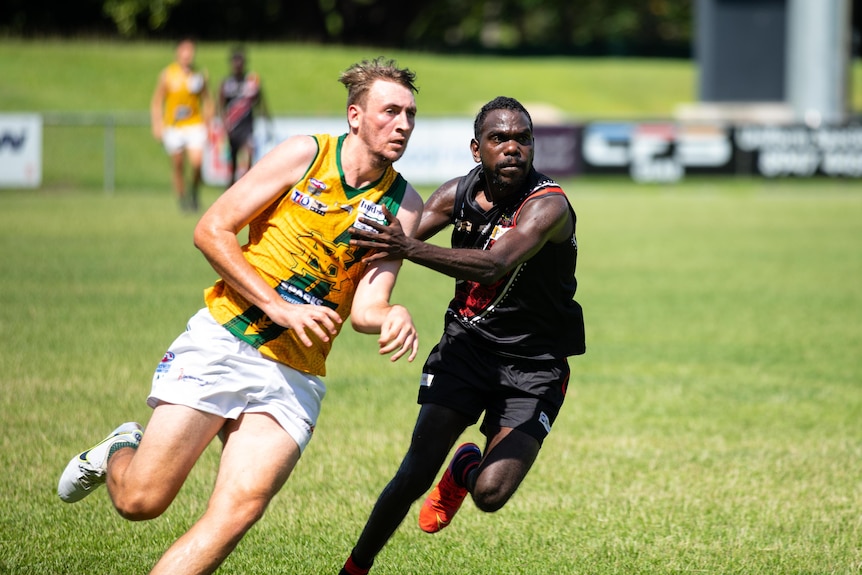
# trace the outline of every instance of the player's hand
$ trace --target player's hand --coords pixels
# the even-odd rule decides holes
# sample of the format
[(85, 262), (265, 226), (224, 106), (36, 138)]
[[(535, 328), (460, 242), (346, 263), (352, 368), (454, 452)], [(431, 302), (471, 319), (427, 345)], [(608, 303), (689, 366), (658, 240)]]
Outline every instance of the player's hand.
[(270, 319), (279, 325), (292, 330), (306, 347), (310, 347), (314, 344), (308, 334), (312, 332), (320, 341), (329, 342), (338, 332), (338, 327), (342, 322), (341, 317), (333, 310), (324, 306), (308, 304), (293, 304), (280, 300), (270, 309), (263, 310)]
[(352, 237), (349, 244), (374, 250), (372, 254), (362, 259), (367, 262), (383, 259), (402, 259), (406, 257), (411, 238), (405, 234), (399, 221), (386, 206), (381, 206), (387, 223), (383, 224), (361, 216), (358, 221), (376, 230), (372, 231), (352, 227), (348, 230)]
[(396, 361), (408, 353), (408, 361), (412, 362), (417, 355), (419, 344), (418, 334), (408, 310), (404, 306), (398, 305), (392, 305), (388, 312), (381, 327), (380, 336), (378, 340), (380, 355), (392, 353), (391, 361)]

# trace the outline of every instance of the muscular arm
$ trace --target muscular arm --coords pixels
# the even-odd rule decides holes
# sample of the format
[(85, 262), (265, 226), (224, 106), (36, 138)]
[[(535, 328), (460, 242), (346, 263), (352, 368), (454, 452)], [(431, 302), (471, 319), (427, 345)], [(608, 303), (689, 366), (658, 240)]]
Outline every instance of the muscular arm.
[(335, 324), (341, 321), (336, 312), (324, 306), (290, 304), (282, 299), (277, 293), (256, 271), (243, 256), (237, 235), (245, 226), (302, 177), (317, 151), (316, 142), (309, 136), (299, 136), (288, 139), (259, 161), (243, 178), (222, 194), (200, 219), (194, 231), (194, 242), (220, 276), (243, 296), (259, 308), (277, 324), (294, 330), (306, 346), (312, 346), (305, 330), (310, 330), (325, 342), (336, 333)]
[[(401, 264), (401, 260), (378, 260), (369, 264), (357, 287), (351, 310), (351, 323), (355, 330), (364, 333), (380, 333), (378, 341), (381, 355), (391, 353), (393, 362), (409, 352), (408, 360), (412, 362), (418, 351), (418, 336), (410, 314), (403, 306), (390, 303), (390, 299)], [(422, 211), (422, 202), (418, 193), (409, 185), (398, 213), (397, 222), (408, 235), (414, 235), (419, 224)]]
[(406, 259), (457, 279), (476, 281), (480, 283), (492, 283), (537, 253), (547, 241), (559, 242), (571, 235), (573, 223), (569, 214), (568, 203), (563, 196), (549, 195), (529, 201), (520, 212), (518, 225), (499, 238), (489, 250), (439, 247), (420, 240), (443, 228), (443, 216), (448, 212), (446, 223), (450, 221), (454, 200), (455, 186), (447, 182), (429, 200), (416, 238), (405, 236), (394, 221), (385, 226), (371, 224), (379, 233), (375, 235), (355, 234), (361, 238), (352, 241), (358, 245), (377, 248), (377, 253), (370, 258), (390, 259), (397, 258)]

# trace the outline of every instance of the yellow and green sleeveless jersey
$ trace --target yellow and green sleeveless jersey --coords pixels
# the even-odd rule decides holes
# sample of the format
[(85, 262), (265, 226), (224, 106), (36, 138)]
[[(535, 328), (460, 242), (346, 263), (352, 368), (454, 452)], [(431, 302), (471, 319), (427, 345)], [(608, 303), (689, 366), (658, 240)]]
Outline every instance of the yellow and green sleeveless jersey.
[(175, 61), (164, 69), (165, 93), (163, 123), (167, 126), (178, 127), (199, 124), (204, 121), (202, 111), (202, 93), (205, 87), (205, 80), (202, 73), (195, 71), (187, 71)]
[[(344, 136), (314, 135), (319, 150), (303, 178), (249, 224), (249, 242), (242, 249), (245, 257), (282, 298), (292, 303), (323, 305), (335, 310), (344, 321), (348, 317), (356, 287), (365, 268), (361, 260), (367, 250), (350, 245), (348, 228), (356, 224), (358, 216), (383, 221), (383, 204), (394, 214), (401, 204), (408, 183), (390, 165), (378, 181), (362, 189), (352, 188), (345, 183), (340, 160)], [(309, 333), (314, 345), (306, 348), (292, 331), (276, 324), (223, 280), (218, 280), (205, 294), (206, 303), (214, 318), (238, 338), (256, 347), (266, 356), (301, 371), (317, 375), (325, 375), (325, 360), (331, 348), (332, 339), (325, 343)]]

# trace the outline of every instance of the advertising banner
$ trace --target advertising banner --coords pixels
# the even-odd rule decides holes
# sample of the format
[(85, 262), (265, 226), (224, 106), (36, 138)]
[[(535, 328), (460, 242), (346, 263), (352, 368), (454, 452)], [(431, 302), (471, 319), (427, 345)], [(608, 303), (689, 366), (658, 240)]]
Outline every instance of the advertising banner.
[(34, 114), (0, 114), (0, 187), (19, 187), (34, 188), (41, 186), (42, 174), (42, 119), (40, 115)]
[[(803, 177), (824, 176), (862, 178), (862, 125), (823, 126), (742, 124), (734, 126), (719, 122), (631, 121), (589, 122), (582, 125), (538, 125), (534, 127), (536, 169), (553, 177), (575, 177), (582, 174), (610, 174), (627, 175), (637, 182), (676, 182), (688, 175), (749, 175), (769, 177)], [(437, 186), (450, 179), (467, 173), (474, 165), (470, 151), (472, 120), (465, 118), (430, 118), (418, 122), (407, 150), (395, 166), (412, 184)], [(318, 133), (343, 134), (346, 130), (346, 120), (341, 118), (278, 118), (268, 124), (259, 119), (256, 124), (255, 135), (257, 159), (290, 135)], [(213, 131), (204, 164), (204, 177), (209, 185), (225, 185), (228, 178), (228, 155), (226, 139), (222, 131)], [(3, 143), (7, 148), (23, 147), (24, 132), (17, 128), (6, 128)], [(38, 173), (38, 154), (28, 169), (29, 176)], [(20, 174), (24, 165), (20, 159), (16, 165)]]
[(730, 129), (717, 124), (680, 124), (672, 122), (599, 122), (587, 124), (583, 129), (582, 143), (583, 173), (600, 174), (629, 174), (634, 180), (642, 182), (677, 182), (687, 173), (731, 173), (735, 172), (733, 144)]
[[(467, 118), (430, 118), (417, 123), (406, 151), (394, 167), (412, 184), (437, 186), (454, 177), (466, 174), (474, 165), (470, 149), (472, 134), (472, 121)], [(347, 118), (274, 118), (271, 122), (258, 118), (255, 123), (255, 161), (288, 137), (295, 135), (322, 133), (341, 135), (347, 132)], [(204, 159), (203, 174), (206, 183), (212, 185), (226, 185), (229, 177), (229, 153), (224, 130), (213, 130)]]
[(740, 156), (740, 170), (750, 174), (771, 177), (787, 176), (808, 177), (818, 175), (837, 177), (862, 177), (862, 125), (810, 127), (802, 125), (780, 126), (747, 125), (735, 127), (733, 140)]
[(580, 148), (581, 126), (551, 126), (535, 125), (534, 130), (535, 145), (534, 158), (534, 166), (540, 172), (552, 177), (569, 177), (577, 175), (581, 170), (581, 157)]

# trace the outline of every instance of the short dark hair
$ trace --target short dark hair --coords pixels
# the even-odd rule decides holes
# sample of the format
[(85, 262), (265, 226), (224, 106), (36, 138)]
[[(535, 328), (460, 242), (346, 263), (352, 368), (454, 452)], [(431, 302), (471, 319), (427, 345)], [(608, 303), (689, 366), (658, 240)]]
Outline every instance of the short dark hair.
[(353, 64), (340, 75), (339, 81), (347, 87), (348, 91), (347, 106), (355, 104), (364, 105), (366, 96), (372, 84), (377, 80), (391, 81), (399, 84), (409, 89), (414, 93), (418, 92), (415, 82), (415, 73), (406, 68), (399, 68), (394, 59), (387, 60), (381, 56), (370, 61), (366, 60)]
[(510, 110), (522, 113), (527, 117), (531, 132), (533, 128), (531, 116), (524, 106), (517, 100), (511, 97), (499, 96), (487, 103), (481, 108), (474, 121), (474, 137), (478, 142), (483, 125), (487, 116), (491, 111), (503, 109)]

